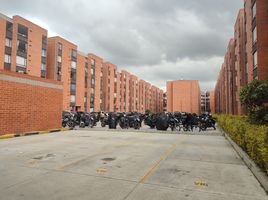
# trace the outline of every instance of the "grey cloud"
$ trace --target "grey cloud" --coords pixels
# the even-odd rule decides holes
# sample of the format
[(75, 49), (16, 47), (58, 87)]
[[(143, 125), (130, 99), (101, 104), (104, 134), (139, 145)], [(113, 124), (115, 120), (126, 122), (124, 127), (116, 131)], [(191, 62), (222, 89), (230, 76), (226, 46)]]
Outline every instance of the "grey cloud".
[[(90, 0), (78, 0), (74, 1), (54, 0), (38, 0), (34, 1), (30, 0), (0, 0), (1, 5), (0, 12), (10, 16), (18, 14), (30, 19), (37, 19), (47, 25), (50, 30), (77, 44), (81, 51), (94, 53), (116, 64), (121, 68), (128, 69), (139, 76), (143, 79), (148, 80), (159, 86), (164, 87), (166, 80), (177, 79), (181, 76), (188, 78), (200, 80), (203, 88), (212, 88), (224, 55), (229, 38), (233, 36), (233, 28), (238, 9), (244, 5), (242, 0), (156, 0), (100, 0), (96, 1)], [(173, 72), (180, 72), (178, 76)], [(168, 62), (171, 67), (165, 66)], [(196, 68), (198, 65), (202, 70)], [(222, 59), (213, 59), (221, 57)], [(206, 71), (213, 68), (214, 70)], [(196, 62), (196, 66), (192, 65)]]

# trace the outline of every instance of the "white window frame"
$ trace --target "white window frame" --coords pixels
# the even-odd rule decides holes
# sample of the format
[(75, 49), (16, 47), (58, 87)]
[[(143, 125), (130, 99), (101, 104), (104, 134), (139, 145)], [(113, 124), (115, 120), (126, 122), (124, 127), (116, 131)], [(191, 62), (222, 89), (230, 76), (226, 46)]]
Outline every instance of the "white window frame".
[(8, 47), (12, 47), (12, 40), (8, 39), (10, 38), (5, 38), (5, 46)]
[(256, 2), (255, 2), (252, 8), (252, 17), (254, 18), (256, 15)]
[(46, 64), (42, 63), (41, 66), (41, 70), (46, 71)]
[(27, 64), (27, 59), (19, 56), (16, 56), (16, 64), (17, 66), (26, 68)]
[(257, 67), (258, 63), (258, 52), (256, 51), (253, 55), (253, 68), (255, 69)]
[(257, 42), (257, 27), (255, 27), (252, 32), (253, 45), (254, 44)]
[(71, 103), (75, 103), (76, 97), (75, 95), (71, 95), (70, 98)]
[(72, 69), (76, 69), (77, 65), (78, 64), (74, 61), (71, 62), (71, 67)]
[(46, 57), (47, 53), (48, 52), (44, 49), (42, 49), (41, 54), (42, 57)]
[(62, 61), (62, 57), (60, 56), (59, 55), (57, 60), (60, 64)]
[(5, 63), (9, 63), (10, 65), (11, 61), (11, 56), (7, 54), (5, 54), (4, 57), (4, 61)]

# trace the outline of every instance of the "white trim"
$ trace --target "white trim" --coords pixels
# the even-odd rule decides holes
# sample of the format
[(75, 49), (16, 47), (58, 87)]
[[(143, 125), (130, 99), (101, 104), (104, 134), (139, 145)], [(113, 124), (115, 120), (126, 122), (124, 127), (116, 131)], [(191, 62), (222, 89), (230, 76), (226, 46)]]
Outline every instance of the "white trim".
[(62, 91), (63, 87), (62, 85), (58, 85), (56, 84), (43, 82), (35, 80), (33, 80), (25, 78), (15, 77), (3, 74), (0, 74), (0, 80), (13, 82), (25, 84), (36, 86), (46, 87), (48, 88), (61, 89)]

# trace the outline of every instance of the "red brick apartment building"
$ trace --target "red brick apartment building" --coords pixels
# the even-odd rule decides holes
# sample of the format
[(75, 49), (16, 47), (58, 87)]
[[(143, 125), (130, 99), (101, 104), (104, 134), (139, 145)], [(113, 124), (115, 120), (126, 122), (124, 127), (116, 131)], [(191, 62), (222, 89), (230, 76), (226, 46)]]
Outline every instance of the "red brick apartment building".
[(210, 99), (210, 111), (211, 113), (215, 113), (215, 98), (214, 91), (210, 91), (209, 93)]
[(77, 45), (74, 44), (62, 38), (57, 36), (58, 37), (54, 37), (48, 38), (48, 48), (47, 61), (48, 65), (47, 70), (47, 78), (50, 79), (57, 80), (63, 82), (63, 110), (69, 110), (70, 106), (74, 111), (76, 104), (77, 99), (76, 96), (76, 91), (77, 69)]
[(244, 8), (239, 11), (234, 28), (234, 39), (229, 40), (234, 41), (234, 45), (230, 42), (226, 54), (224, 63), (219, 74), (215, 89), (215, 113), (238, 114), (243, 114), (243, 109), (241, 105), (239, 95), (241, 88), (255, 79), (262, 80), (268, 79), (268, 5), (268, 0), (244, 0)]
[(0, 64), (0, 68), (8, 71), (19, 72), (27, 73), (29, 75), (46, 78), (46, 71), (47, 67), (46, 63), (47, 47), (47, 30), (46, 30), (31, 22), (19, 16), (13, 16), (12, 19), (4, 15), (0, 14)]
[(167, 111), (170, 112), (188, 112), (193, 113), (200, 114), (200, 104), (201, 106), (200, 99), (201, 97), (199, 83), (197, 80), (179, 80), (175, 81), (168, 81), (167, 84)]
[(109, 112), (120, 111), (131, 112), (139, 111), (143, 112), (147, 109), (157, 112), (162, 110), (162, 99), (160, 97), (163, 91), (144, 81), (140, 81), (138, 77), (124, 70), (120, 72), (115, 64), (104, 60), (100, 57), (93, 54), (84, 53), (79, 51), (77, 45), (63, 38), (58, 36), (47, 38), (47, 30), (46, 30), (19, 16), (14, 16), (12, 19), (0, 13), (0, 70), (12, 71), (27, 74), (31, 76), (44, 78), (62, 82), (63, 86), (62, 110), (93, 111), (105, 111)]
[(91, 111), (89, 112), (95, 111), (99, 111), (104, 110), (103, 107), (103, 59), (93, 54), (88, 54), (88, 58), (90, 63), (90, 75), (89, 73), (90, 79), (90, 83), (89, 81), (90, 87), (89, 93), (90, 99), (90, 109), (84, 110), (87, 111)]

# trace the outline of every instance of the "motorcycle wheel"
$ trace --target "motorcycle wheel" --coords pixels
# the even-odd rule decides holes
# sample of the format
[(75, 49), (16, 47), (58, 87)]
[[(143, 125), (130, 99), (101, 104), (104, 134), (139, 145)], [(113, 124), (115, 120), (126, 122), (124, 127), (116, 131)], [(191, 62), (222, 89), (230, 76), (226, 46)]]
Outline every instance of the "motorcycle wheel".
[(101, 122), (101, 127), (105, 127), (106, 126), (104, 122)]
[(134, 129), (136, 129), (136, 130), (140, 129), (140, 123), (139, 122), (135, 122), (134, 125)]
[(67, 121), (67, 124), (69, 128), (74, 128), (75, 127), (75, 123), (73, 121), (69, 121), (68, 123)]
[(79, 126), (81, 128), (85, 128), (85, 123), (81, 122)]

